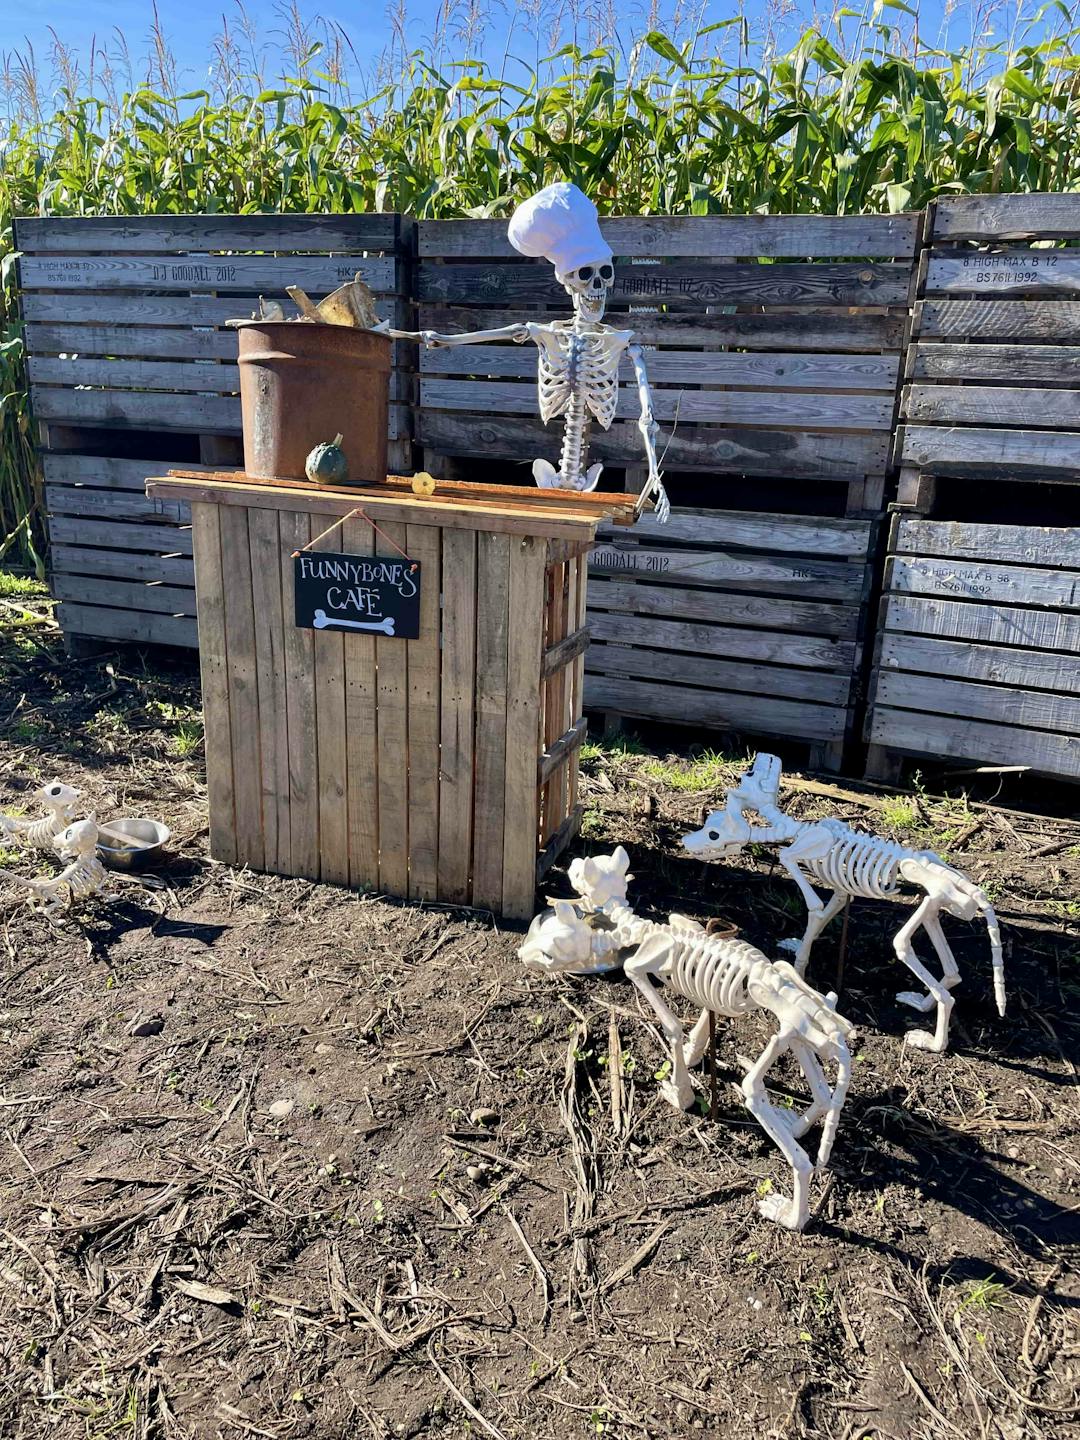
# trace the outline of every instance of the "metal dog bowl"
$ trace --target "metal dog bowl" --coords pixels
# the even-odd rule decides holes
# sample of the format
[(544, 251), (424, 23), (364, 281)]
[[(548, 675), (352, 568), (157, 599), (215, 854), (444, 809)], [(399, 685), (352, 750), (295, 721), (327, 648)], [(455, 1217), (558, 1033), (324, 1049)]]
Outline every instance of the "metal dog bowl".
[[(144, 818), (128, 818), (108, 821), (109, 834), (100, 833), (97, 852), (101, 860), (111, 868), (122, 870), (135, 870), (143, 868), (157, 860), (171, 836), (169, 828), (160, 822)], [(129, 837), (133, 843), (125, 845), (120, 837)]]

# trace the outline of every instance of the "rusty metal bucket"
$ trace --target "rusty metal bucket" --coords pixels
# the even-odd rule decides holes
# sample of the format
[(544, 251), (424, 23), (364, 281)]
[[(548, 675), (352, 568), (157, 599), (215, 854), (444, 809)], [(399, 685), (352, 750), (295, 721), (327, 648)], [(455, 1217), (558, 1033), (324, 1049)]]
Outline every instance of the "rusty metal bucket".
[(386, 334), (329, 324), (251, 321), (238, 327), (245, 472), (252, 478), (305, 479), (305, 459), (316, 445), (333, 440), (340, 431), (351, 483), (378, 483), (386, 480), (389, 389), (392, 342)]

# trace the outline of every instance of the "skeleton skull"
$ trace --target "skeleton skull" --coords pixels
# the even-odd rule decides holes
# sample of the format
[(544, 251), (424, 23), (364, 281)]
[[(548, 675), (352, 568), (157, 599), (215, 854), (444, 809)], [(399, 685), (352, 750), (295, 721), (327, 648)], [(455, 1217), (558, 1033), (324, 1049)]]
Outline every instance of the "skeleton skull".
[(751, 824), (739, 812), (730, 810), (716, 811), (708, 815), (702, 828), (683, 837), (682, 843), (685, 849), (702, 860), (713, 860), (722, 858), (739, 850), (751, 839)]
[(609, 292), (614, 280), (614, 267), (609, 261), (598, 264), (587, 264), (564, 273), (557, 272), (557, 278), (572, 299), (576, 311), (586, 320), (597, 322), (601, 320), (605, 312)]

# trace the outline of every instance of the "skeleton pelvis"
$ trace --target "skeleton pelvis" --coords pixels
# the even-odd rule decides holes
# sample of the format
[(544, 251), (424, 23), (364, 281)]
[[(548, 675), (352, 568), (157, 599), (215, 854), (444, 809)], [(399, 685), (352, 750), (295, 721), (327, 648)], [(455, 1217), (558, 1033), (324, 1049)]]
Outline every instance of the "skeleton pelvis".
[(584, 475), (564, 482), (558, 470), (547, 460), (540, 458), (534, 460), (532, 468), (535, 482), (539, 488), (561, 488), (572, 489), (579, 492), (591, 491), (595, 489), (603, 468), (602, 462), (593, 464)]

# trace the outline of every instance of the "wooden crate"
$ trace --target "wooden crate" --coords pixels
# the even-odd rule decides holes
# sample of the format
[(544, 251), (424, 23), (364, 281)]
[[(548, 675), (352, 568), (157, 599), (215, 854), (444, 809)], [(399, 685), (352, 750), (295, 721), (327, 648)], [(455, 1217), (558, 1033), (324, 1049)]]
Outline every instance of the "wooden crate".
[[(296, 283), (318, 298), (359, 271), (376, 292), (380, 315), (402, 324), (406, 316), (411, 221), (389, 214), (362, 216), (182, 216), (22, 219), (15, 221), (33, 413), (41, 429), (52, 582), (64, 635), (191, 645), (197, 644), (189, 518), (181, 503), (155, 512), (143, 490), (145, 477), (184, 463), (238, 463), (242, 459), (236, 335), (224, 321), (252, 313), (260, 293), (286, 301), (285, 286)], [(409, 354), (398, 349), (392, 380), (390, 451), (392, 468), (411, 468)]]
[(925, 515), (932, 512), (940, 482), (961, 479), (1051, 484), (1080, 483), (1080, 247), (1080, 193), (968, 197), (939, 201), (930, 213), (930, 244), (922, 262), (902, 402), (903, 425), (897, 440), (901, 464), (898, 502)]
[(1080, 780), (1080, 528), (1048, 528), (950, 522), (895, 516), (890, 539), (868, 733), (874, 774), (892, 774), (898, 754), (945, 757), (985, 764), (1029, 766), (1034, 771)]
[[(532, 916), (536, 880), (575, 834), (578, 754), (583, 735), (581, 671), (586, 560), (602, 505), (550, 496), (527, 505), (454, 498), (420, 501), (404, 490), (325, 491), (313, 486), (246, 482), (241, 475), (182, 473), (146, 482), (152, 504), (190, 503), (197, 587), (212, 855), (225, 862), (425, 900), (470, 904), (520, 919)], [(293, 552), (314, 542), (312, 549), (394, 557), (394, 545), (421, 564), (421, 628), (418, 640), (296, 628), (293, 605)], [(352, 513), (359, 502), (380, 530)]]
[[(869, 585), (874, 518), (882, 510), (921, 216), (866, 217), (696, 217), (605, 220), (602, 227), (617, 257), (610, 320), (633, 327), (645, 346), (674, 518), (665, 533), (652, 527), (593, 558), (589, 616), (597, 641), (587, 659), (586, 704), (607, 713), (760, 731), (811, 742), (816, 763), (837, 766), (851, 725), (860, 655), (859, 637)], [(501, 344), (421, 352), (417, 434), (434, 473), (453, 473), (454, 456), (495, 460), (527, 484), (533, 457), (558, 458), (559, 426), (542, 427), (536, 415), (536, 354), (532, 346)], [(417, 286), (421, 327), (454, 331), (502, 325), (515, 319), (568, 314), (569, 302), (547, 263), (517, 257), (506, 238), (504, 222), (452, 221), (419, 224)], [(610, 466), (626, 468), (629, 489), (642, 479), (637, 389), (627, 364), (615, 424), (608, 433), (592, 427), (593, 454)]]
[(817, 763), (836, 762), (848, 728), (858, 654), (860, 617), (868, 595), (872, 521), (840, 518), (677, 510), (666, 527), (647, 519), (632, 531), (604, 530), (590, 560), (589, 621), (593, 642), (587, 657), (586, 703), (617, 713), (808, 740), (815, 746)]

